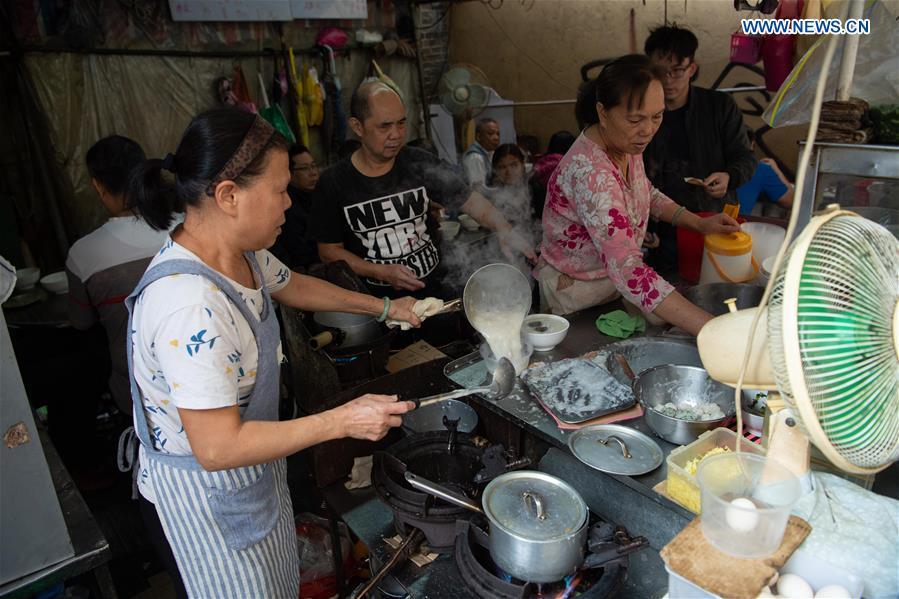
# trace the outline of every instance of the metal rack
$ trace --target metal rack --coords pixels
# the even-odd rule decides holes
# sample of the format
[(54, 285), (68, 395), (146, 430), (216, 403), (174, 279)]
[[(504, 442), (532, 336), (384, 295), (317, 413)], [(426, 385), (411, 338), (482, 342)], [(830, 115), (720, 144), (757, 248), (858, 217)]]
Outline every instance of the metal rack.
[(842, 144), (838, 143), (816, 143), (806, 177), (803, 196), (797, 199), (794, 209), (799, 211), (799, 220), (794, 237), (807, 225), (813, 212), (835, 202), (885, 226), (899, 237), (899, 146)]

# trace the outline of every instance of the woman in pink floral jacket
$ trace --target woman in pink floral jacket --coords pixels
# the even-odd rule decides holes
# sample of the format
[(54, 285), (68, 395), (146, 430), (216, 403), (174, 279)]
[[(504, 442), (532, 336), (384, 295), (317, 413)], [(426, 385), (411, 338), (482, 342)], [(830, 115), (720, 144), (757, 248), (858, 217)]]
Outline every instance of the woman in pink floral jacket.
[(564, 314), (621, 298), (640, 309), (651, 321), (664, 320), (695, 335), (712, 316), (688, 301), (644, 262), (641, 251), (650, 217), (707, 234), (739, 231), (738, 223), (723, 213), (703, 220), (677, 204), (652, 186), (645, 174), (641, 155), (660, 125), (664, 109), (664, 97), (660, 74), (643, 55), (632, 55), (620, 58), (606, 66), (596, 79), (584, 86), (579, 94), (576, 111), (579, 120), (588, 125), (561, 161), (549, 181), (543, 219), (543, 238), (541, 260), (534, 272), (540, 285), (541, 301), (553, 312)]

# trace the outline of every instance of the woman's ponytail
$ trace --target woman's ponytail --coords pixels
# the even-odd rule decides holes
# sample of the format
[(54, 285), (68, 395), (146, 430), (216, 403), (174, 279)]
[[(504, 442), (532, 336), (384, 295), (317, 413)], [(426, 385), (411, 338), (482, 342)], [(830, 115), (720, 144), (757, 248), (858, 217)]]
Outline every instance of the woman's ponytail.
[(132, 172), (129, 179), (127, 196), (129, 204), (154, 230), (167, 230), (171, 225), (174, 213), (183, 211), (183, 207), (177, 197), (174, 184), (166, 180), (163, 174), (163, 159), (150, 159), (139, 164)]
[(578, 91), (575, 108), (575, 114), (579, 129), (582, 129), (599, 121), (596, 108), (597, 96), (598, 76), (581, 84)]

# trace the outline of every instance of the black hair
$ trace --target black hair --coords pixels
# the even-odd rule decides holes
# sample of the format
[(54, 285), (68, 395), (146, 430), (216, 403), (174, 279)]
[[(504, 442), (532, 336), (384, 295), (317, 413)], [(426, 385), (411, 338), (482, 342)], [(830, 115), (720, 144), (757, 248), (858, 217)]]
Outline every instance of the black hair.
[(752, 129), (747, 127), (744, 127), (744, 129), (748, 139), (748, 142), (751, 144), (755, 142), (755, 130)]
[(646, 91), (653, 80), (662, 81), (663, 71), (660, 67), (655, 67), (647, 56), (638, 54), (624, 55), (605, 65), (597, 77), (582, 84), (579, 89), (575, 109), (575, 115), (580, 127), (595, 124), (600, 121), (595, 104), (600, 103), (608, 110), (626, 102), (629, 108), (642, 107)]
[(548, 143), (546, 154), (566, 154), (577, 138), (568, 131), (557, 131), (552, 135)]
[(131, 171), (146, 159), (146, 155), (138, 143), (126, 137), (115, 135), (104, 138), (95, 143), (87, 152), (85, 157), (87, 169), (91, 178), (102, 184), (111, 194), (118, 195), (125, 191)]
[(337, 151), (338, 159), (342, 160), (349, 157), (362, 146), (361, 142), (357, 139), (346, 139), (339, 147)]
[(698, 46), (698, 41), (696, 37), (690, 30), (680, 27), (674, 22), (672, 25), (660, 26), (652, 30), (644, 45), (644, 51), (647, 56), (659, 55), (663, 58), (673, 56), (679, 64), (686, 58), (693, 62)]
[(362, 122), (371, 114), (370, 103), (371, 96), (378, 90), (388, 90), (396, 94), (405, 105), (403, 98), (393, 87), (375, 77), (370, 77), (363, 80), (354, 91), (351, 97), (350, 104), (350, 116), (357, 119)]
[(496, 168), (500, 160), (508, 156), (512, 156), (517, 157), (524, 165), (525, 159), (524, 151), (516, 144), (508, 143), (507, 144), (503, 144), (497, 147), (493, 154), (492, 161), (492, 166)]
[(289, 147), (288, 152), (288, 157), (292, 160), (296, 156), (305, 153), (311, 153), (308, 147), (302, 144), (294, 143)]
[[(165, 230), (171, 225), (173, 213), (183, 211), (186, 206), (197, 206), (206, 198), (207, 188), (235, 153), (257, 116), (251, 113), (234, 108), (216, 108), (200, 114), (192, 119), (182, 136), (169, 168), (174, 174), (174, 183), (162, 174), (164, 160), (156, 159), (145, 160), (134, 170), (129, 182), (128, 195), (131, 203), (151, 227), (158, 230)], [(265, 146), (233, 181), (239, 185), (246, 185), (263, 172), (273, 149), (287, 150), (287, 140), (276, 131)]]

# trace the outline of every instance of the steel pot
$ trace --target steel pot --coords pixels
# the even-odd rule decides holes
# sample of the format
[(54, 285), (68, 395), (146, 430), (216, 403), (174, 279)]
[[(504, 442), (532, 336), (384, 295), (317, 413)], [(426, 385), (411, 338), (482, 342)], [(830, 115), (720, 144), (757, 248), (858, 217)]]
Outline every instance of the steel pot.
[[(703, 432), (723, 426), (732, 418), (735, 413), (732, 388), (710, 378), (706, 370), (697, 367), (678, 365), (661, 365), (646, 370), (638, 374), (632, 386), (635, 397), (645, 409), (643, 419), (656, 435), (674, 444), (686, 445), (696, 440)], [(717, 404), (725, 415), (722, 419), (697, 421), (685, 420), (667, 416), (655, 410), (667, 402), (682, 403), (692, 405), (711, 402)]]
[(686, 299), (715, 316), (719, 316), (729, 312), (725, 300), (731, 298), (736, 298), (736, 307), (741, 310), (758, 306), (765, 288), (752, 284), (718, 283), (709, 283), (688, 288), (683, 294)]
[(383, 335), (382, 327), (373, 316), (340, 312), (316, 312), (313, 316), (314, 321), (321, 330), (337, 329), (343, 332), (343, 338), (340, 344), (341, 347), (353, 347), (366, 344), (376, 340)]
[(447, 501), (486, 515), (490, 522), (489, 544), (491, 557), (496, 565), (511, 576), (527, 582), (542, 583), (561, 580), (575, 572), (583, 562), (588, 528), (588, 509), (580, 494), (567, 483), (556, 477), (538, 471), (517, 471), (500, 475), (488, 484), (482, 496), (483, 509), (465, 497), (409, 474), (405, 477), (414, 486)]

